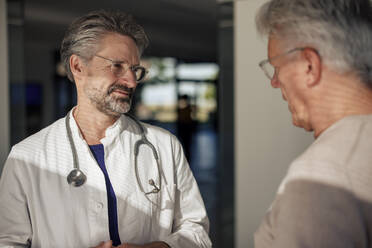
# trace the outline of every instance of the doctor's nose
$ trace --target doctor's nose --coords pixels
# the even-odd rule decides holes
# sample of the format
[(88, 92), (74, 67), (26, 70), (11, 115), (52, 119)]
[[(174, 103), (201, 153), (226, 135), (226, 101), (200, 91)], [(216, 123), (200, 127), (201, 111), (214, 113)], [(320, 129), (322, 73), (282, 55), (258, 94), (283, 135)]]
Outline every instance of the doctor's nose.
[(135, 73), (131, 70), (129, 69), (118, 79), (124, 82), (128, 88), (135, 88), (137, 86), (137, 82)]

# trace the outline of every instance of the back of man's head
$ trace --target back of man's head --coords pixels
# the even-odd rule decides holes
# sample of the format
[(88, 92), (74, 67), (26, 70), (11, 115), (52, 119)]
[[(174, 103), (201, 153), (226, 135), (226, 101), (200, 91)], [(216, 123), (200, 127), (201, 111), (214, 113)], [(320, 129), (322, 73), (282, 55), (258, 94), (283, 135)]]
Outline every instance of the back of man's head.
[(272, 35), (279, 39), (284, 49), (291, 49), (295, 47), (303, 47), (308, 46), (316, 49), (321, 57), (324, 64), (341, 73), (352, 72), (359, 76), (361, 81), (372, 87), (372, 8), (369, 0), (271, 0), (262, 6), (256, 18), (256, 23), (258, 31), (263, 35)]

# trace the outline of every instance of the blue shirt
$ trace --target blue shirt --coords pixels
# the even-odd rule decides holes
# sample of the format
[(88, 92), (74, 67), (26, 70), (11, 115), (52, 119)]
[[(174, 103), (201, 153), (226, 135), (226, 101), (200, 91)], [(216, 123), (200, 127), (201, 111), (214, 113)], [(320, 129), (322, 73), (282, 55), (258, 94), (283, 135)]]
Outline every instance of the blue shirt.
[(104, 148), (102, 144), (98, 144), (96, 145), (90, 145), (89, 147), (93, 154), (103, 173), (105, 178), (107, 197), (108, 204), (108, 208), (109, 230), (110, 238), (113, 242), (113, 245), (116, 246), (120, 245), (121, 243), (118, 230), (117, 206), (117, 202), (115, 193), (111, 183), (105, 166), (104, 155)]

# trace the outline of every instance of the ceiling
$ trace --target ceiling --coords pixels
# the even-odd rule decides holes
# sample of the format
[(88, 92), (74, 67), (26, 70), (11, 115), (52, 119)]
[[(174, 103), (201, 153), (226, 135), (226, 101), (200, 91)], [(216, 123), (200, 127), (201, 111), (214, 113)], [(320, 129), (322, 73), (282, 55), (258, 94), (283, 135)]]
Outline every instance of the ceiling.
[(70, 23), (75, 18), (93, 10), (101, 9), (120, 10), (132, 14), (144, 28), (150, 40), (150, 45), (144, 55), (155, 56), (168, 56), (177, 57), (184, 60), (197, 61), (216, 61), (217, 53), (217, 4), (216, 0), (106, 0), (102, 1), (98, 0), (85, 1), (73, 0), (56, 1), (46, 0), (26, 0), (24, 3), (24, 26), (25, 42), (37, 42), (49, 46), (53, 46), (58, 49), (64, 33)]

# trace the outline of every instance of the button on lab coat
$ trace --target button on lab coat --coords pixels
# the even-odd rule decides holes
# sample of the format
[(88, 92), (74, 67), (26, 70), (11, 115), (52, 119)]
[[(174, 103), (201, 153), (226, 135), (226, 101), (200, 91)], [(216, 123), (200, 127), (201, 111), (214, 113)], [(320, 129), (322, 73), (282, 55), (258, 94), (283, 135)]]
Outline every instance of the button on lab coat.
[[(0, 183), (0, 247), (47, 247), (80, 248), (96, 246), (102, 241), (110, 240), (108, 223), (107, 196), (104, 176), (81, 134), (71, 113), (70, 124), (73, 139), (77, 152), (78, 164), (87, 177), (86, 183), (79, 188), (67, 184), (67, 176), (74, 166), (71, 145), (68, 137), (64, 118), (26, 139), (13, 147), (4, 167)], [(159, 128), (144, 124), (147, 139), (154, 145), (159, 155), (162, 184), (160, 193), (148, 195), (152, 204), (141, 191), (136, 180), (134, 164), (134, 143), (142, 137), (135, 122), (126, 116), (122, 117), (106, 130), (106, 135), (101, 141), (104, 147), (106, 167), (117, 198), (118, 222), (120, 238), (123, 243), (143, 244), (153, 241), (163, 241), (175, 248), (212, 247), (208, 234), (209, 224), (204, 205), (195, 180), (190, 170), (179, 142), (171, 133)], [(147, 181), (152, 178), (159, 186), (159, 178), (156, 165), (151, 149), (141, 145), (138, 157), (138, 171), (139, 179), (146, 193), (154, 188)]]

